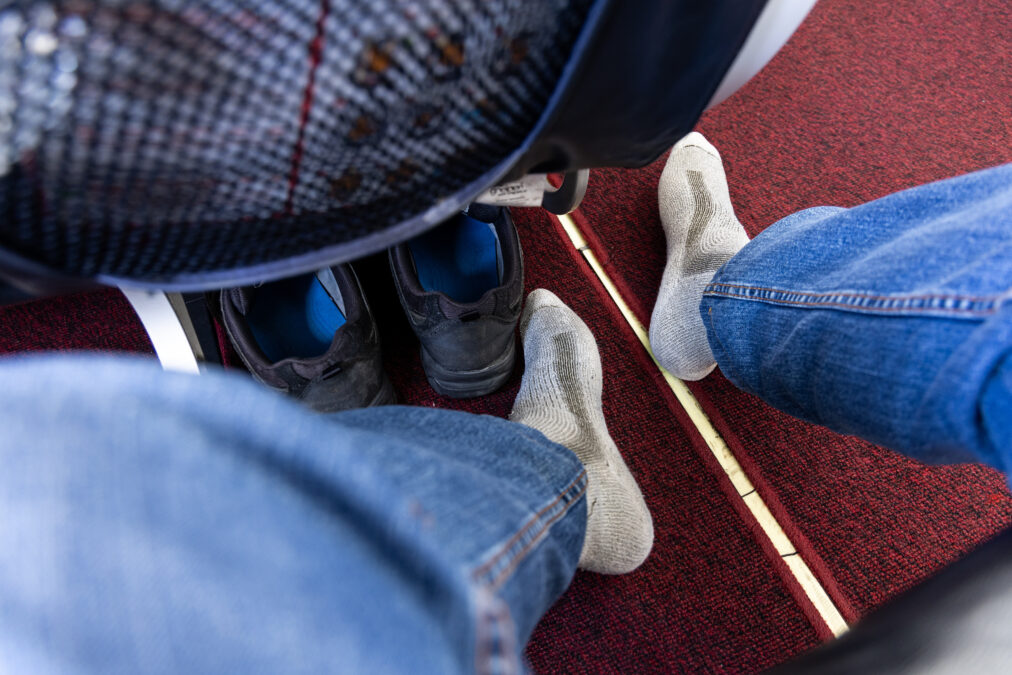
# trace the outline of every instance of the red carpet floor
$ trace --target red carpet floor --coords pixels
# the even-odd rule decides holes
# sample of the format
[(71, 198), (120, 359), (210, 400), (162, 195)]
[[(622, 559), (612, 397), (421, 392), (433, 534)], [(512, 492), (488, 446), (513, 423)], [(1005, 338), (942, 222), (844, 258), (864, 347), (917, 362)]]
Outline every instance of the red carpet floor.
[(153, 354), (153, 349), (145, 331), (128, 303), (118, 290), (109, 289), (54, 298), (0, 307), (0, 354), (15, 354), (25, 352), (85, 350), (97, 351), (147, 353)]
[[(907, 0), (883, 4), (849, 0), (822, 0), (787, 46), (755, 80), (700, 121), (699, 128), (723, 154), (736, 211), (751, 236), (793, 211), (817, 205), (854, 205), (906, 187), (1012, 161), (1012, 7), (1002, 0)], [(737, 391), (718, 372), (692, 388), (766, 500), (849, 620), (922, 579), (1012, 522), (1012, 501), (1001, 476), (987, 469), (967, 466), (929, 468), (853, 438), (845, 438), (794, 420)], [(576, 218), (640, 319), (647, 323), (663, 270), (664, 240), (659, 223), (656, 192), (663, 159), (643, 169), (593, 171), (587, 197)]]
[[(699, 127), (724, 153), (738, 212), (752, 235), (793, 210), (819, 204), (852, 205), (900, 188), (1012, 160), (1010, 18), (1006, 3), (995, 0), (905, 0), (889, 3), (822, 0), (797, 36), (758, 79), (703, 119)], [(552, 288), (584, 318), (598, 338), (605, 364), (606, 409), (610, 430), (641, 484), (656, 520), (656, 552), (640, 571), (618, 579), (583, 573), (538, 628), (527, 653), (536, 670), (543, 673), (758, 672), (818, 643), (827, 633), (775, 554), (753, 530), (728, 485), (635, 340), (551, 221), (534, 212), (517, 214), (528, 262), (527, 286)], [(767, 501), (848, 618), (856, 618), (1012, 522), (1012, 501), (999, 475), (976, 467), (927, 468), (870, 445), (794, 421), (737, 390), (716, 374), (693, 389)], [(581, 218), (596, 249), (643, 321), (648, 319), (663, 265), (663, 238), (655, 211), (659, 162), (639, 171), (596, 171)], [(110, 291), (0, 308), (0, 353), (54, 348), (150, 352), (150, 344), (120, 294)], [(381, 323), (387, 366), (404, 403), (455, 407), (505, 417), (518, 387), (520, 369), (505, 390), (479, 401), (458, 402), (436, 396), (424, 382), (414, 340), (394, 301), (382, 258), (372, 258), (360, 270)]]

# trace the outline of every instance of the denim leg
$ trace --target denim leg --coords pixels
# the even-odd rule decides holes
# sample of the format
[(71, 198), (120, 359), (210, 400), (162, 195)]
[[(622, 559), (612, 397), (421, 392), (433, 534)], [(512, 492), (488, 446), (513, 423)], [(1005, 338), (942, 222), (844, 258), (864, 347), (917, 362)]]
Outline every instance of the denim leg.
[(320, 416), (236, 376), (165, 374), (153, 362), (122, 358), (26, 358), (0, 365), (0, 627), (0, 665), (9, 672), (393, 672), (432, 673), (521, 671), (523, 645), (537, 620), (569, 585), (580, 552), (586, 522), (584, 469), (573, 454), (526, 427), (498, 419), (442, 410), (394, 407)]
[(1012, 467), (1012, 386), (1012, 164), (900, 192), (852, 209), (814, 208), (785, 218), (764, 231), (718, 271), (703, 297), (701, 312), (718, 366), (732, 382), (787, 413), (888, 447), (925, 461), (977, 460), (1007, 471)]

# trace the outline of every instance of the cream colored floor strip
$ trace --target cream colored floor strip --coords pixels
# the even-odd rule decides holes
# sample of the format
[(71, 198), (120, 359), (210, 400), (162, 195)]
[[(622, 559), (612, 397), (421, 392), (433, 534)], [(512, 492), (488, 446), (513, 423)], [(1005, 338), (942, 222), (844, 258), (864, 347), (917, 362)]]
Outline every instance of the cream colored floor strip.
[(633, 313), (591, 250), (575, 222), (568, 215), (557, 216), (575, 248), (579, 251), (602, 283), (629, 325), (662, 373), (665, 379), (753, 516), (794, 575), (798, 582), (833, 633), (838, 636), (847, 631), (848, 625), (833, 602), (796, 549), (743, 470), (741, 466), (686, 385), (661, 367), (653, 356), (646, 329)]

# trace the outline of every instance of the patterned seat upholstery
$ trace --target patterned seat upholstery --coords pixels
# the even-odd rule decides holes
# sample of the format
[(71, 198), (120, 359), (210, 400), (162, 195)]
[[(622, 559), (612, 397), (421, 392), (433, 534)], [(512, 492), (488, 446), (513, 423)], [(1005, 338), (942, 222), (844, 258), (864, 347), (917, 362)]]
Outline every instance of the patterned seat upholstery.
[[(5, 266), (18, 259), (60, 275), (117, 283), (125, 279), (166, 288), (216, 287), (291, 274), (375, 251), (431, 227), (508, 173), (529, 169), (516, 163), (550, 106), (580, 38), (602, 30), (587, 28), (614, 20), (620, 2), (585, 0), (39, 0), (8, 4), (0, 13), (0, 237)], [(572, 161), (543, 148), (561, 169)], [(643, 163), (659, 149), (639, 152)]]

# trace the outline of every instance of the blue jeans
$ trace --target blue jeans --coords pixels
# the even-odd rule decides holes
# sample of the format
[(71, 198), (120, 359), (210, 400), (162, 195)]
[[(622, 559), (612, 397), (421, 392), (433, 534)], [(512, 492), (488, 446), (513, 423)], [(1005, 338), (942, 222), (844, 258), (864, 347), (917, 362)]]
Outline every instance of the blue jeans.
[(847, 434), (853, 434), (924, 461), (977, 460), (1009, 473), (1012, 463), (1012, 164), (896, 193), (853, 209), (815, 208), (792, 215), (767, 228), (721, 268), (707, 288), (700, 306), (710, 345), (722, 372), (735, 384), (785, 412)]
[[(520, 671), (523, 646), (537, 620), (570, 583), (584, 537), (586, 476), (576, 456), (532, 430), (494, 418), (431, 409), (379, 408), (319, 417), (238, 377), (170, 375), (141, 360), (35, 358), (9, 362), (0, 369), (0, 664), (12, 672), (473, 672)], [(929, 460), (968, 453), (1005, 469), (1010, 447), (1012, 308), (1009, 301), (1012, 168), (1005, 167), (909, 191), (851, 210), (815, 209), (790, 217), (761, 234), (719, 272), (701, 304), (711, 344), (722, 369), (734, 382), (791, 413)]]
[(237, 376), (167, 374), (142, 359), (25, 358), (0, 366), (0, 666), (4, 672), (431, 673), (522, 671), (522, 649), (537, 620), (568, 586), (580, 554), (586, 521), (586, 475), (575, 455), (529, 428), (500, 419), (443, 410), (399, 407), (370, 409), (325, 416), (314, 414)]

